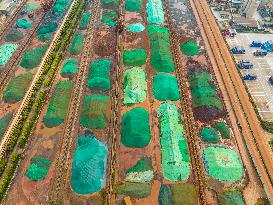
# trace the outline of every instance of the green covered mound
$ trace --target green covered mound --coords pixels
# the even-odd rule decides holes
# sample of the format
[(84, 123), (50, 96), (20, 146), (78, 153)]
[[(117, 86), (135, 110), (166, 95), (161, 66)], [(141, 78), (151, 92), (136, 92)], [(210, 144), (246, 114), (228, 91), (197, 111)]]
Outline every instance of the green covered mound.
[(152, 163), (150, 158), (143, 157), (132, 167), (127, 170), (125, 180), (131, 182), (147, 182), (152, 180), (153, 178), (153, 172)]
[(52, 35), (48, 33), (44, 34), (38, 35), (38, 40), (42, 42), (48, 41), (52, 39)]
[(15, 42), (20, 40), (24, 38), (24, 34), (20, 31), (18, 29), (14, 29), (14, 27), (6, 36), (4, 41), (7, 42)]
[(113, 8), (118, 8), (118, 6), (119, 0), (101, 0), (102, 6), (104, 8), (110, 8), (115, 9)]
[(135, 198), (144, 198), (148, 197), (151, 193), (152, 185), (150, 184), (144, 183), (146, 184), (131, 183), (127, 183), (125, 184), (119, 185), (117, 189), (118, 189), (118, 194), (128, 196)]
[(69, 59), (65, 61), (67, 62), (65, 62), (61, 72), (62, 77), (69, 78), (70, 78), (74, 77), (78, 70), (78, 59), (72, 58)]
[(212, 128), (208, 128), (206, 127), (202, 129), (200, 133), (201, 136), (204, 142), (206, 142), (215, 143), (220, 141), (219, 138), (218, 134), (216, 130)]
[(12, 78), (8, 85), (8, 86), (4, 92), (3, 97), (4, 102), (9, 103), (14, 103), (18, 102), (23, 98), (26, 91), (33, 77), (33, 74), (31, 73), (27, 73), (25, 74), (21, 74), (17, 76)]
[(41, 8), (40, 4), (33, 2), (29, 2), (25, 4), (25, 8), (23, 9), (27, 12), (30, 12)]
[(0, 139), (1, 139), (10, 121), (12, 117), (13, 113), (7, 113), (6, 115), (1, 118), (0, 119)]
[(20, 66), (26, 69), (31, 69), (36, 67), (39, 66), (39, 65), (41, 61), (43, 56), (48, 48), (48, 44), (46, 44), (42, 46), (31, 50), (26, 51), (20, 63)]
[(146, 6), (146, 9), (148, 17), (148, 23), (153, 24), (163, 24), (164, 22), (164, 14), (162, 2), (161, 0), (148, 0), (148, 2)]
[(127, 112), (122, 116), (122, 120), (121, 139), (123, 145), (127, 147), (134, 147), (141, 148), (145, 147), (149, 144), (150, 140), (150, 131), (149, 118), (149, 114), (145, 109), (138, 107), (135, 108)]
[(229, 128), (225, 122), (217, 122), (213, 125), (220, 133), (222, 138), (225, 139), (230, 139), (230, 132)]
[(74, 154), (72, 165), (72, 169), (71, 184), (73, 191), (79, 194), (91, 194), (100, 191), (105, 185), (106, 164), (107, 160), (107, 149), (105, 145), (94, 137), (90, 136), (80, 136), (78, 139), (76, 148)]
[(169, 33), (168, 29), (161, 27), (157, 26), (153, 26), (153, 27), (149, 26), (148, 29), (149, 34), (150, 38), (151, 50), (151, 56), (150, 60), (152, 65), (157, 71), (162, 72), (173, 72), (175, 68), (174, 67), (173, 56), (172, 58), (171, 47), (169, 37)]
[(81, 112), (80, 121), (81, 125), (85, 127), (85, 128), (96, 129), (102, 129), (107, 127), (108, 120), (109, 116), (108, 115), (108, 111), (110, 108), (110, 98), (109, 96), (97, 95), (93, 95), (89, 96), (86, 96), (83, 103), (83, 107)]
[(125, 10), (128, 11), (134, 11), (136, 12), (140, 10), (142, 4), (142, 0), (126, 0), (125, 5)]
[(106, 91), (110, 89), (110, 78), (111, 62), (112, 64), (111, 60), (96, 60), (91, 64), (90, 69), (88, 81), (88, 87), (93, 90), (94, 89), (100, 91)]
[(160, 74), (155, 75), (153, 79), (153, 93), (156, 99), (162, 101), (168, 100), (175, 101), (179, 99), (180, 97), (179, 89), (178, 84), (176, 77), (173, 76), (168, 74), (162, 73), (158, 73)]
[(147, 85), (146, 81), (146, 77), (145, 73), (142, 68), (139, 68), (135, 67), (125, 71), (124, 76), (124, 86), (123, 84), (124, 92), (124, 104), (129, 105), (137, 103), (142, 102), (146, 99)]
[(54, 5), (53, 8), (52, 14), (55, 16), (57, 16), (57, 17), (62, 15), (70, 4), (71, 2), (68, 0), (57, 0)]
[(187, 143), (183, 133), (183, 129), (182, 125), (180, 121), (180, 114), (176, 106), (172, 103), (162, 103), (158, 110), (158, 115), (160, 123), (160, 136), (161, 134), (160, 140), (162, 156), (162, 164), (163, 176), (167, 179), (171, 181), (179, 181), (188, 179), (190, 172), (190, 160), (187, 148)]
[(16, 44), (2, 44), (4, 45), (0, 45), (0, 67), (6, 64), (12, 55), (18, 47), (18, 45)]
[(63, 123), (65, 119), (67, 114), (73, 86), (73, 82), (68, 80), (64, 80), (66, 81), (59, 81), (56, 85), (53, 91), (52, 95), (50, 99), (49, 104), (46, 115), (44, 116), (43, 121), (45, 125), (45, 126), (50, 128), (58, 126), (62, 123)]
[(126, 50), (123, 54), (123, 64), (129, 66), (143, 66), (141, 65), (145, 64), (147, 55), (146, 52), (146, 50), (142, 49), (136, 49), (132, 50)]
[(199, 50), (198, 46), (195, 42), (191, 41), (188, 41), (180, 45), (181, 52), (186, 55), (190, 56), (197, 55), (199, 54)]
[(38, 35), (44, 34), (51, 33), (56, 31), (58, 27), (58, 24), (55, 22), (51, 22), (53, 23), (44, 24), (40, 26), (37, 32), (38, 32)]
[(116, 11), (108, 10), (103, 10), (102, 20), (101, 21), (105, 24), (109, 26), (116, 26), (116, 21), (118, 18), (118, 13)]
[(134, 24), (130, 24), (126, 26), (126, 29), (132, 32), (137, 33), (144, 31), (145, 27), (142, 23), (132, 23)]
[(242, 193), (238, 190), (233, 190), (235, 191), (230, 191), (222, 193), (218, 196), (219, 204), (222, 205), (245, 205), (245, 204)]
[(49, 167), (51, 163), (51, 161), (42, 156), (36, 155), (38, 156), (33, 157), (31, 161), (31, 163), (28, 168), (25, 174), (26, 177), (32, 181), (44, 180), (46, 175), (48, 172)]
[(232, 182), (239, 181), (241, 178), (243, 174), (243, 169), (242, 164), (236, 152), (233, 150), (227, 147), (219, 146), (209, 146), (207, 147), (206, 147), (203, 153), (203, 157), (205, 165), (205, 168), (209, 175), (215, 179), (225, 182)]
[(29, 23), (27, 19), (21, 19), (16, 22), (16, 26), (19, 28), (26, 29), (30, 28), (32, 25), (33, 24)]
[(169, 185), (167, 185), (161, 184), (161, 185), (158, 198), (158, 204), (161, 205), (171, 205), (172, 203), (172, 195), (171, 190)]
[(82, 52), (84, 45), (84, 43), (85, 35), (78, 33), (77, 33), (74, 38), (73, 42), (70, 48), (70, 54), (73, 55), (78, 55)]
[(80, 23), (79, 29), (82, 30), (88, 29), (87, 28), (90, 20), (91, 14), (87, 13), (84, 13), (82, 17), (82, 19)]

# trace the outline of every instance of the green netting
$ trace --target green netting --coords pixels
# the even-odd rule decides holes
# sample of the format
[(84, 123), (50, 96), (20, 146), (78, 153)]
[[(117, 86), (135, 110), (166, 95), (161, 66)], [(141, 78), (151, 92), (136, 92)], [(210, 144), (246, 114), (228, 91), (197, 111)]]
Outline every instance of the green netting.
[(145, 64), (147, 56), (146, 50), (142, 49), (136, 49), (132, 50), (125, 50), (125, 52), (123, 54), (123, 64), (129, 66), (143, 66), (141, 65)]
[(171, 205), (172, 203), (172, 195), (171, 190), (169, 185), (164, 185), (162, 183), (160, 188), (158, 200), (159, 205)]
[(46, 44), (42, 46), (31, 50), (26, 51), (20, 63), (20, 66), (26, 69), (31, 69), (36, 67), (39, 66), (39, 65), (41, 61), (43, 56), (48, 48), (48, 44)]
[(52, 35), (48, 33), (44, 34), (38, 35), (38, 40), (42, 42), (48, 41), (52, 39)]
[(124, 104), (129, 105), (142, 102), (146, 99), (147, 86), (146, 77), (145, 73), (142, 68), (139, 68), (135, 67), (125, 71), (124, 76), (124, 86), (123, 84), (124, 92)]
[(230, 139), (230, 132), (229, 128), (225, 122), (217, 122), (213, 125), (220, 133), (222, 138), (225, 139)]
[(17, 76), (12, 78), (3, 94), (3, 98), (4, 102), (9, 103), (14, 103), (18, 102), (23, 98), (26, 91), (33, 77), (33, 74), (31, 73), (27, 73), (25, 74), (21, 74)]
[(228, 182), (232, 182), (239, 181), (241, 178), (243, 174), (243, 169), (242, 164), (236, 152), (233, 150), (227, 147), (219, 146), (209, 146), (207, 147), (206, 147), (203, 153), (203, 157), (206, 171), (207, 171), (210, 176), (220, 181)]
[(150, 141), (150, 131), (149, 118), (149, 114), (145, 109), (138, 107), (137, 107), (125, 113), (122, 117), (122, 128), (121, 133), (122, 131), (121, 138), (122, 144), (127, 147), (135, 147), (142, 148), (148, 145)]
[(126, 0), (125, 5), (125, 10), (128, 11), (134, 11), (136, 12), (140, 10), (142, 4), (142, 0)]
[(195, 72), (188, 76), (188, 80), (191, 81), (204, 81), (209, 83), (213, 81), (211, 74), (210, 74), (207, 72), (203, 72), (199, 73)]
[(109, 26), (116, 26), (116, 21), (118, 18), (118, 13), (115, 11), (107, 10), (103, 10), (102, 20), (101, 21), (105, 24)]
[(148, 17), (148, 23), (157, 24), (163, 24), (164, 22), (164, 14), (162, 2), (161, 0), (148, 0), (148, 2), (146, 6), (147, 13)]
[(29, 179), (33, 181), (44, 180), (47, 173), (48, 173), (48, 169), (51, 163), (51, 161), (42, 156), (36, 155), (38, 156), (34, 156), (31, 161), (32, 162), (28, 168), (25, 174)]
[(112, 9), (117, 8), (118, 8), (119, 0), (101, 0), (103, 8), (114, 8)]
[(134, 182), (147, 182), (152, 180), (154, 175), (153, 176), (153, 171), (151, 159), (150, 158), (142, 157), (133, 167), (129, 168), (126, 172), (126, 176), (125, 180), (127, 181)]
[(169, 30), (168, 28), (155, 25), (148, 25), (148, 33), (150, 36), (157, 33), (161, 33), (165, 34), (169, 36), (170, 34)]
[(162, 101), (168, 100), (175, 101), (179, 99), (180, 97), (179, 89), (178, 84), (176, 77), (173, 76), (168, 74), (162, 73), (158, 73), (160, 74), (155, 75), (153, 79), (153, 94), (156, 99)]
[(209, 96), (207, 97), (201, 97), (197, 99), (193, 99), (193, 107), (210, 106), (214, 107), (220, 110), (223, 110), (223, 106), (222, 103), (218, 97), (213, 97)]
[(84, 46), (84, 42), (85, 36), (84, 34), (77, 33), (74, 38), (73, 42), (70, 48), (70, 54), (73, 55), (79, 55), (82, 51)]
[(208, 85), (208, 87), (196, 87), (192, 89), (191, 94), (193, 99), (199, 98), (203, 98), (211, 96), (212, 97), (217, 97), (217, 93), (216, 93), (215, 89), (214, 89)]
[(46, 127), (50, 127), (49, 128), (58, 126), (59, 125), (64, 122), (65, 119), (67, 114), (73, 86), (73, 82), (68, 80), (64, 81), (59, 81), (54, 88), (52, 95), (50, 99), (49, 104), (46, 115), (44, 116), (43, 121)]
[(126, 183), (128, 184), (123, 184), (118, 186), (118, 194), (123, 195), (130, 196), (134, 198), (144, 198), (148, 197), (151, 193), (152, 185), (150, 184), (143, 184), (131, 183), (133, 184)]
[(57, 0), (54, 5), (53, 8), (52, 13), (52, 17), (56, 17), (54, 18), (62, 16), (63, 14), (67, 9), (71, 3), (71, 1), (69, 0)]
[(136, 33), (144, 31), (145, 27), (142, 23), (132, 23), (134, 24), (130, 24), (126, 26), (126, 29), (132, 32)]
[(97, 95), (92, 95), (90, 96), (86, 96), (84, 100), (83, 107), (81, 112), (80, 121), (81, 125), (87, 128), (94, 129), (102, 129), (107, 127), (108, 120), (109, 117), (107, 113), (109, 112), (110, 106), (110, 98), (109, 96)]
[(110, 89), (110, 78), (111, 62), (112, 64), (111, 60), (96, 60), (91, 64), (90, 69), (88, 81), (88, 87), (93, 90), (94, 89), (100, 91), (106, 91)]
[(23, 9), (27, 12), (30, 12), (41, 8), (41, 5), (37, 3), (33, 2), (29, 2), (25, 4), (25, 8)]
[(220, 205), (245, 205), (245, 204), (241, 191), (237, 190), (233, 190), (235, 191), (230, 191), (222, 193), (218, 196), (219, 202)]
[(101, 142), (94, 137), (88, 136), (80, 136), (77, 142), (77, 146), (75, 150), (72, 165), (72, 169), (71, 184), (73, 191), (79, 194), (91, 194), (100, 191), (105, 185), (106, 164), (107, 160), (107, 147)]
[(213, 143), (219, 142), (220, 140), (219, 141), (219, 136), (216, 130), (212, 128), (208, 128), (206, 127), (202, 129), (200, 133), (201, 137), (202, 137), (203, 141)]
[(33, 24), (29, 23), (27, 19), (21, 19), (16, 22), (16, 26), (19, 28), (26, 29), (30, 28), (32, 25)]
[(1, 118), (0, 119), (0, 139), (1, 139), (10, 121), (12, 117), (13, 113), (9, 113), (7, 114)]
[(18, 29), (14, 29), (14, 27), (6, 36), (4, 41), (7, 42), (15, 42), (20, 40), (24, 38), (24, 34), (20, 31)]
[(161, 146), (162, 160), (162, 164), (163, 176), (167, 179), (173, 181), (178, 181), (185, 180), (189, 177), (190, 173), (190, 159), (188, 153), (186, 140), (183, 134), (183, 129), (182, 125), (180, 121), (180, 114), (176, 106), (172, 103), (164, 103), (160, 105), (158, 111), (158, 115), (160, 123), (160, 131), (161, 135), (160, 140)]
[(172, 205), (197, 205), (199, 200), (198, 199), (198, 195), (194, 184), (189, 184), (173, 184), (169, 186), (171, 186), (172, 196)]
[(79, 63), (78, 59), (73, 58), (69, 58), (71, 59), (66, 60), (62, 69), (61, 74), (63, 77), (72, 78), (77, 73), (78, 69), (78, 63)]
[(57, 30), (58, 24), (56, 22), (52, 22), (50, 23), (41, 25), (38, 30), (37, 33), (38, 31), (38, 35), (50, 33), (54, 32)]
[(18, 45), (16, 44), (2, 44), (4, 45), (0, 45), (0, 67), (6, 64), (12, 55), (18, 47)]
[(84, 13), (82, 17), (82, 19), (80, 23), (79, 29), (82, 30), (87, 29), (90, 19), (91, 15), (90, 13)]
[(195, 42), (191, 41), (188, 41), (180, 45), (180, 48), (183, 54), (190, 56), (197, 55), (199, 54), (199, 50), (198, 46)]

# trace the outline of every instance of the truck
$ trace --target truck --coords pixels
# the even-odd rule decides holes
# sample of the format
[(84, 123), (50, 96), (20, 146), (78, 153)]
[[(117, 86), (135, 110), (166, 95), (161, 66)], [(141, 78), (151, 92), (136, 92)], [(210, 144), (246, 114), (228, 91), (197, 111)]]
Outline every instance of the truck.
[(267, 41), (265, 42), (261, 45), (261, 47), (262, 49), (267, 51), (268, 52), (272, 52), (273, 50), (273, 41)]
[(253, 68), (253, 64), (248, 60), (242, 60), (238, 62), (237, 65), (239, 69), (249, 69)]
[(258, 48), (262, 46), (262, 42), (260, 41), (252, 41), (252, 44), (251, 42), (250, 47), (253, 47)]
[(257, 78), (257, 76), (253, 74), (248, 74), (244, 76), (243, 75), (243, 80), (256, 80)]
[(253, 55), (256, 56), (266, 56), (267, 55), (267, 51), (265, 50), (255, 50), (257, 51), (253, 52)]
[(231, 49), (232, 54), (245, 54), (245, 50), (244, 47), (240, 46), (237, 46)]

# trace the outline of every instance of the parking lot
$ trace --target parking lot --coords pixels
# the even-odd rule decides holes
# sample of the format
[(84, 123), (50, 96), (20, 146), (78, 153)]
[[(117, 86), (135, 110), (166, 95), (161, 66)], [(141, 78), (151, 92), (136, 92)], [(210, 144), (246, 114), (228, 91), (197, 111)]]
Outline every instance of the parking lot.
[(268, 80), (269, 80), (270, 76), (273, 76), (273, 53), (269, 53), (266, 57), (257, 57), (253, 56), (253, 52), (257, 50), (257, 48), (251, 48), (249, 45), (253, 40), (265, 42), (263, 41), (273, 40), (273, 34), (258, 34), (250, 33), (252, 34), (242, 33), (238, 33), (235, 38), (227, 38), (227, 41), (231, 48), (237, 46), (242, 46), (246, 49), (246, 53), (241, 55), (234, 55), (236, 61), (245, 60), (250, 60), (254, 65), (253, 69), (242, 69), (240, 70), (243, 76), (247, 74), (253, 74), (257, 76), (256, 80), (249, 81), (245, 81), (249, 91), (251, 94), (258, 108), (260, 115), (264, 120), (269, 121), (273, 121), (273, 85), (270, 84)]

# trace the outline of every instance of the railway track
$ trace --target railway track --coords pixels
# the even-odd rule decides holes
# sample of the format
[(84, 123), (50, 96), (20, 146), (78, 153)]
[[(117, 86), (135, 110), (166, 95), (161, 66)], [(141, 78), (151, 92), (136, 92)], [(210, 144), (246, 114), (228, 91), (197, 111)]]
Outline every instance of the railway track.
[(261, 127), (253, 107), (250, 101), (241, 78), (237, 70), (235, 63), (223, 38), (216, 22), (206, 0), (190, 0), (197, 20), (204, 32), (209, 44), (208, 46), (211, 50), (217, 65), (216, 69), (218, 70), (224, 83), (225, 90), (227, 91), (229, 98), (231, 102), (240, 102), (239, 105), (233, 108), (236, 118), (240, 121), (242, 128), (243, 139), (247, 147), (264, 187), (268, 197), (272, 202), (273, 198), (273, 183), (272, 185), (273, 165), (272, 160), (270, 157), (270, 151), (264, 141), (263, 135), (264, 133)]
[(55, 173), (49, 195), (49, 204), (63, 204), (63, 195), (67, 184), (70, 180), (68, 178), (68, 171), (71, 164), (71, 149), (74, 143), (74, 137), (78, 134), (77, 130), (79, 119), (81, 104), (84, 94), (85, 85), (87, 78), (89, 67), (89, 60), (92, 49), (93, 36), (96, 28), (96, 22), (99, 15), (99, 6), (100, 8), (99, 0), (95, 0), (93, 3), (93, 9), (91, 13), (92, 15), (87, 33), (87, 36), (85, 40), (83, 52), (81, 58), (78, 74), (76, 79), (74, 83), (74, 86), (70, 104), (69, 107), (68, 116), (66, 120), (66, 126), (62, 136), (62, 139), (60, 147), (60, 153), (57, 155), (59, 156), (56, 163)]
[(206, 197), (205, 193), (206, 187), (206, 182), (204, 170), (202, 161), (200, 159), (197, 147), (195, 143), (196, 134), (195, 123), (193, 116), (193, 112), (192, 112), (190, 100), (186, 83), (186, 78), (184, 74), (183, 68), (182, 68), (179, 56), (179, 51), (178, 46), (179, 42), (176, 41), (174, 28), (173, 25), (169, 9), (168, 1), (164, 0), (164, 5), (166, 12), (168, 25), (170, 32), (170, 38), (172, 51), (175, 62), (176, 67), (175, 72), (178, 79), (179, 84), (181, 88), (181, 94), (180, 101), (182, 109), (182, 113), (184, 121), (185, 133), (189, 147), (191, 158), (192, 169), (194, 174), (195, 182), (198, 189), (199, 199), (200, 204), (206, 204)]

